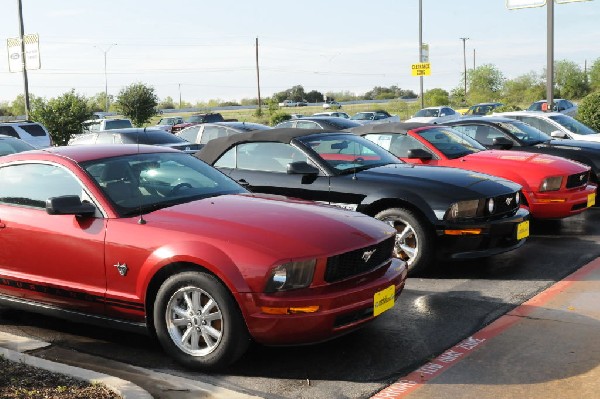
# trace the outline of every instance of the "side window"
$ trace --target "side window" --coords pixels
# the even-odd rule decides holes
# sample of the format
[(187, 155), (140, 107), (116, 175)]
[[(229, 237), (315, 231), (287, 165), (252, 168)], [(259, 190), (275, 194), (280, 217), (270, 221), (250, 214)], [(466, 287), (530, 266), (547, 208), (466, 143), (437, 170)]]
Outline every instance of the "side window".
[(321, 127), (316, 123), (311, 121), (297, 121), (296, 128), (309, 129), (317, 129)]
[(97, 123), (93, 123), (88, 126), (88, 130), (92, 132), (101, 130), (100, 129), (100, 124), (99, 122)]
[(425, 146), (413, 137), (403, 134), (369, 134), (364, 137), (390, 152), (397, 157), (402, 158), (408, 157), (408, 150), (413, 149), (423, 149), (430, 152)]
[(215, 167), (220, 168), (229, 168), (234, 169), (236, 166), (236, 153), (237, 149), (238, 148), (234, 147), (223, 154), (214, 164)]
[(187, 141), (192, 143), (196, 143), (197, 137), (199, 132), (201, 128), (201, 126), (193, 126), (188, 128), (187, 128), (178, 133), (177, 135)]
[(226, 136), (226, 132), (224, 128), (219, 126), (205, 126), (202, 133), (200, 140), (200, 144), (205, 144), (211, 140), (221, 137), (222, 137)]
[(522, 121), (538, 129), (545, 133), (550, 134), (554, 131), (557, 130), (554, 126), (547, 122), (541, 119), (524, 116), (520, 118)]
[(44, 209), (48, 198), (66, 195), (76, 195), (82, 197), (83, 193), (82, 187), (77, 179), (64, 169), (60, 167), (46, 164), (20, 164), (0, 168), (0, 203), (39, 208)]
[(293, 126), (293, 122), (291, 121), (285, 121), (287, 122), (283, 122), (277, 125), (278, 128), (292, 128)]
[(476, 133), (476, 126), (469, 125), (466, 125), (462, 126), (452, 126), (452, 128), (474, 139), (475, 139)]
[(0, 126), (0, 134), (1, 134), (17, 138), (20, 138), (18, 134), (14, 128), (10, 126)]
[(263, 142), (259, 143), (250, 143), (240, 144), (237, 148), (237, 169), (287, 173), (287, 165), (292, 162), (299, 161), (307, 161), (307, 157), (299, 150), (289, 144), (268, 142)]

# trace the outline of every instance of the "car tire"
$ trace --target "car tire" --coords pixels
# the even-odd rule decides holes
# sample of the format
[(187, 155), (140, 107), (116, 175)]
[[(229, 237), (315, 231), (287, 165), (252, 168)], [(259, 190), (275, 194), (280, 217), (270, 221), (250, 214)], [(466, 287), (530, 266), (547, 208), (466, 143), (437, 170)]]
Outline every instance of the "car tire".
[(199, 272), (184, 272), (172, 276), (163, 283), (157, 293), (154, 309), (154, 324), (156, 335), (164, 350), (185, 366), (200, 370), (216, 370), (227, 366), (239, 359), (246, 350), (250, 342), (249, 335), (240, 311), (233, 297), (224, 285), (215, 277), (207, 273)]
[(380, 212), (374, 217), (394, 227), (398, 232), (396, 236), (396, 242), (394, 252), (394, 256), (405, 261), (407, 264), (409, 275), (414, 276), (430, 268), (434, 260), (434, 235), (432, 231), (418, 214), (410, 210), (402, 208), (391, 208)]

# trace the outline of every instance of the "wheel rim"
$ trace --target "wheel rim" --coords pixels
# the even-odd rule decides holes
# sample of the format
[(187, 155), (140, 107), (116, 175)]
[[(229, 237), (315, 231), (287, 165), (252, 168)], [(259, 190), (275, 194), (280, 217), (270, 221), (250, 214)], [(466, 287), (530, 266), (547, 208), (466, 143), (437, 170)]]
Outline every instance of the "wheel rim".
[(168, 331), (171, 338), (177, 347), (184, 352), (193, 356), (206, 356), (215, 350), (221, 342), (223, 334), (223, 317), (217, 302), (205, 291), (196, 287), (184, 287), (175, 292), (167, 304), (165, 317)]
[(386, 218), (382, 220), (397, 230), (397, 234), (395, 239), (394, 256), (405, 261), (410, 268), (419, 254), (419, 239), (413, 227), (405, 221), (395, 218)]

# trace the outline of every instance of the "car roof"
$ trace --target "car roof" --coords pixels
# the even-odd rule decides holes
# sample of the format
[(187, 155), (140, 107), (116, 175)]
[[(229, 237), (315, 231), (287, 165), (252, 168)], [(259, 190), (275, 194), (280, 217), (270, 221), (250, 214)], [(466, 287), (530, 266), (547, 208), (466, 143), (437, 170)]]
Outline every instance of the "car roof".
[(117, 133), (124, 134), (137, 134), (141, 133), (152, 132), (152, 133), (157, 132), (171, 134), (171, 133), (165, 131), (165, 130), (155, 127), (148, 127), (146, 128), (123, 128), (107, 130), (104, 130), (92, 133), (107, 133), (113, 134)]
[(361, 125), (361, 126), (348, 129), (345, 131), (351, 132), (355, 134), (361, 135), (371, 133), (404, 133), (404, 134), (410, 130), (426, 127), (432, 127), (430, 128), (440, 127), (439, 124), (424, 123), (412, 122), (407, 123), (405, 122), (392, 122), (388, 123), (372, 124)]
[(226, 126), (234, 128), (242, 129), (246, 129), (249, 127), (256, 127), (252, 130), (262, 129), (266, 130), (273, 129), (269, 126), (263, 124), (251, 122), (235, 121), (220, 121), (222, 122), (217, 122), (205, 123), (202, 125), (206, 126), (215, 125)]
[(91, 160), (144, 153), (151, 153), (170, 152), (181, 153), (181, 151), (162, 146), (127, 144), (108, 144), (104, 145), (87, 145), (50, 147), (29, 151), (26, 153), (19, 153), (14, 155), (27, 154), (39, 154), (43, 153), (50, 154), (71, 159), (76, 162), (83, 162)]
[(527, 111), (523, 110), (525, 111), (514, 111), (506, 112), (495, 114), (493, 114), (499, 116), (506, 115), (520, 115), (538, 117), (560, 116), (569, 116), (558, 112), (531, 111)]
[(209, 141), (195, 156), (210, 164), (214, 163), (224, 152), (235, 145), (240, 143), (263, 142), (273, 142), (289, 144), (294, 138), (307, 136), (315, 134), (334, 133), (349, 133), (339, 130), (317, 129), (281, 128), (275, 128), (268, 130), (258, 130), (214, 139)]
[(450, 121), (441, 123), (443, 125), (450, 125), (459, 124), (463, 122), (467, 122), (472, 123), (470, 122), (490, 124), (503, 122), (510, 123), (521, 122), (511, 118), (499, 116), (484, 116), (482, 117), (464, 117), (457, 120)]

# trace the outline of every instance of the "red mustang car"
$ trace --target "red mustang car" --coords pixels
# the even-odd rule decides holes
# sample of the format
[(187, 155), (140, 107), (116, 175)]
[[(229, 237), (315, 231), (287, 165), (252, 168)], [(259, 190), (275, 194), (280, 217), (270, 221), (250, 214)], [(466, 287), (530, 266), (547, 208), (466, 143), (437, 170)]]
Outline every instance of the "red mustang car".
[(0, 157), (0, 304), (96, 323), (154, 332), (165, 351), (187, 366), (203, 369), (221, 368), (242, 356), (251, 338), (262, 344), (299, 344), (323, 341), (359, 327), (390, 308), (404, 287), (407, 271), (405, 263), (392, 258), (396, 230), (382, 222), (360, 214), (281, 197), (251, 194), (221, 173), (197, 159), (179, 151), (154, 146), (114, 145), (56, 147)]
[(532, 217), (540, 219), (547, 218), (563, 218), (580, 213), (595, 204), (597, 186), (589, 181), (590, 167), (561, 157), (524, 152), (488, 150), (472, 138), (446, 126), (418, 124), (414, 123), (385, 123), (374, 125), (368, 125), (351, 129), (355, 134), (359, 134), (383, 147), (404, 161), (421, 164), (455, 167), (490, 174), (511, 180), (521, 185), (525, 199), (523, 203), (528, 206)]

